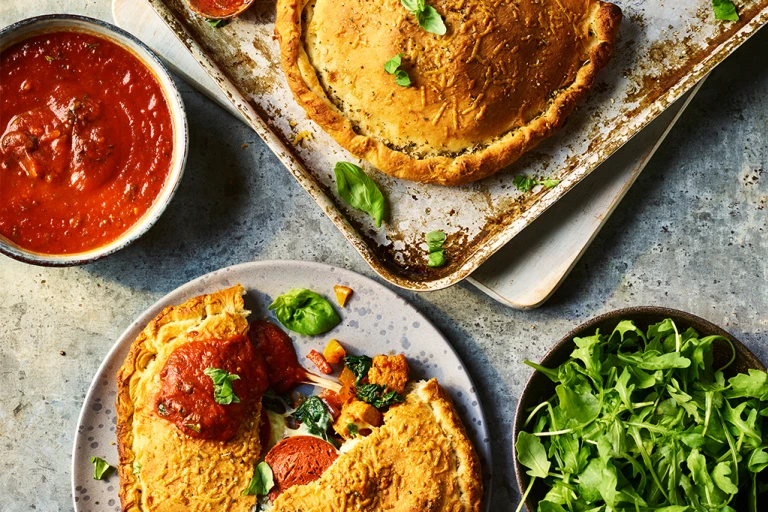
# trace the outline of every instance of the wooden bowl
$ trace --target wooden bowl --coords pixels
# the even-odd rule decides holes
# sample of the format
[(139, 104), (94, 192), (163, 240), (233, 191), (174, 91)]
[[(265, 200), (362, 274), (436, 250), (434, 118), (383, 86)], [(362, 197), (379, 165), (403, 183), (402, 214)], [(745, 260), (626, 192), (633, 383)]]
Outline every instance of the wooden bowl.
[[(611, 333), (620, 320), (632, 320), (643, 332), (649, 326), (670, 317), (681, 332), (690, 327), (694, 328), (700, 336), (717, 335), (726, 338), (732, 342), (736, 353), (735, 360), (724, 372), (727, 377), (746, 372), (750, 369), (759, 369), (765, 371), (766, 367), (761, 362), (748, 348), (723, 329), (700, 317), (681, 311), (663, 307), (648, 306), (621, 309), (601, 315), (575, 328), (556, 343), (539, 363), (546, 368), (555, 368), (567, 361), (575, 347), (573, 338), (593, 335), (598, 327), (602, 333)], [(517, 406), (513, 432), (513, 450), (517, 483), (522, 494), (531, 480), (518, 460), (514, 445), (528, 415), (527, 411), (554, 395), (556, 384), (539, 371), (534, 371), (526, 384)], [(719, 340), (713, 343), (713, 366), (718, 367), (725, 365), (732, 356), (731, 348), (725, 341)], [(548, 487), (541, 481), (533, 486), (525, 504), (529, 512), (536, 512), (539, 501), (547, 494)]]

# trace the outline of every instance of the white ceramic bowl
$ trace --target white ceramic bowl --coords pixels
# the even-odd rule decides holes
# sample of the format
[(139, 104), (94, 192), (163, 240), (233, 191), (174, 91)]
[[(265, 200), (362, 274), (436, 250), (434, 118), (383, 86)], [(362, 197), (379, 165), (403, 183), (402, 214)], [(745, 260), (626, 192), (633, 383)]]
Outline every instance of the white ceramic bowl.
[(170, 74), (158, 57), (143, 43), (127, 32), (115, 26), (100, 20), (76, 15), (54, 14), (25, 19), (0, 30), (0, 51), (29, 37), (41, 33), (66, 29), (88, 32), (106, 38), (127, 49), (152, 71), (161, 87), (170, 110), (174, 135), (171, 168), (163, 188), (153, 204), (140, 220), (117, 239), (107, 245), (83, 252), (62, 255), (42, 254), (21, 247), (0, 234), (0, 252), (18, 260), (33, 264), (45, 266), (68, 266), (85, 264), (107, 256), (125, 247), (146, 233), (164, 211), (178, 187), (186, 162), (188, 147), (188, 131), (186, 115), (182, 99)]

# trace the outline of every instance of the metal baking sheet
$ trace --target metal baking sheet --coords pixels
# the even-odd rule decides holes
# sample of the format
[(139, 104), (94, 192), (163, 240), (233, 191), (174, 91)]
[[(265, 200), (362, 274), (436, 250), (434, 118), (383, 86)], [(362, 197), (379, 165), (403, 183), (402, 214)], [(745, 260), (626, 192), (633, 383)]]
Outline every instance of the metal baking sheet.
[[(398, 180), (360, 163), (378, 183), (389, 202), (389, 220), (377, 230), (366, 215), (350, 208), (336, 196), (332, 168), (338, 160), (361, 163), (316, 126), (293, 100), (280, 68), (278, 43), (274, 37), (275, 1), (258, 2), (241, 17), (217, 29), (189, 11), (183, 0), (147, 0), (219, 86), (225, 94), (356, 249), (379, 275), (398, 286), (416, 290), (434, 290), (454, 284), (467, 276), (695, 84), (768, 21), (768, 0), (746, 0), (739, 3), (740, 22), (715, 21), (709, 0), (616, 0), (624, 14), (616, 51), (608, 67), (602, 71), (589, 98), (573, 113), (565, 128), (501, 173), (462, 187), (443, 187)], [(447, 265), (439, 269), (427, 269), (424, 233), (433, 230), (446, 231)], [(521, 195), (511, 182), (519, 174), (561, 178), (562, 182), (554, 188)]]

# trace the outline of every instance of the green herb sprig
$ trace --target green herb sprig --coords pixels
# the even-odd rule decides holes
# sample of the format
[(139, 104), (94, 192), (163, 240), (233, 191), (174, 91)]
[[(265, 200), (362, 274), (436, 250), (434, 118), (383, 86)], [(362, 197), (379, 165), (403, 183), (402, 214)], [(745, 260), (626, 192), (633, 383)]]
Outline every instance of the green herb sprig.
[(715, 14), (715, 18), (719, 20), (732, 21), (739, 21), (739, 16), (735, 6), (731, 0), (712, 0), (712, 6)]
[(431, 6), (426, 4), (425, 0), (401, 0), (402, 5), (413, 15), (415, 16), (420, 27), (428, 32), (443, 36), (446, 32), (446, 27), (442, 18), (438, 12)]
[(232, 382), (241, 378), (236, 374), (231, 374), (226, 370), (210, 367), (205, 369), (203, 373), (212, 379), (214, 386), (214, 399), (218, 404), (225, 405), (229, 405), (235, 403), (240, 403), (240, 398), (235, 394)]
[(250, 495), (267, 495), (274, 486), (274, 476), (270, 466), (265, 462), (263, 461), (254, 467), (254, 473), (247, 487), (242, 493), (243, 496)]
[(425, 238), (428, 245), (429, 256), (427, 265), (430, 267), (439, 267), (445, 265), (445, 260), (444, 243), (447, 235), (441, 231), (433, 231), (426, 233)]
[(384, 69), (387, 73), (395, 76), (395, 83), (402, 87), (409, 87), (411, 83), (410, 77), (406, 71), (399, 68), (402, 64), (402, 58), (404, 54), (401, 53), (396, 55), (384, 64)]
[(93, 478), (96, 480), (102, 480), (110, 471), (113, 467), (103, 459), (98, 457), (93, 456), (90, 460), (94, 465), (94, 471)]
[(367, 213), (374, 219), (377, 228), (381, 226), (386, 211), (384, 196), (376, 184), (359, 166), (346, 162), (338, 162), (334, 168), (337, 185), (337, 191), (343, 200), (347, 202), (352, 207)]
[(332, 419), (331, 415), (323, 401), (316, 396), (312, 396), (305, 399), (293, 414), (294, 418), (304, 424), (310, 434), (320, 437), (337, 448), (339, 444), (328, 434), (328, 430), (332, 423)]
[(386, 386), (378, 384), (362, 384), (357, 387), (356, 391), (356, 395), (359, 400), (369, 403), (378, 409), (386, 408), (396, 403), (400, 403), (404, 401), (404, 397), (401, 395), (393, 391), (385, 392)]
[(291, 331), (306, 335), (319, 335), (332, 329), (342, 321), (329, 301), (318, 294), (307, 289), (297, 288), (277, 297), (267, 309), (274, 311), (281, 324)]
[(550, 178), (542, 180), (537, 180), (532, 177), (520, 175), (515, 177), (513, 182), (515, 186), (519, 191), (524, 193), (528, 192), (538, 185), (542, 185), (546, 190), (554, 187), (560, 183), (560, 179), (552, 179)]
[(516, 440), (517, 457), (531, 478), (518, 511), (537, 479), (543, 479), (549, 489), (537, 511), (556, 512), (591, 510), (609, 511), (628, 510), (676, 512), (732, 512), (737, 509), (757, 511), (757, 496), (767, 488), (759, 478), (768, 465), (768, 401), (768, 373), (754, 369), (726, 380), (723, 371), (733, 360), (721, 368), (713, 368), (713, 342), (731, 342), (719, 336), (702, 337), (692, 328), (681, 332), (672, 320), (667, 319), (642, 331), (629, 320), (621, 321), (610, 335), (600, 334), (574, 339), (576, 347), (569, 360), (553, 370), (525, 361), (557, 384), (554, 396), (530, 410), (524, 428)]

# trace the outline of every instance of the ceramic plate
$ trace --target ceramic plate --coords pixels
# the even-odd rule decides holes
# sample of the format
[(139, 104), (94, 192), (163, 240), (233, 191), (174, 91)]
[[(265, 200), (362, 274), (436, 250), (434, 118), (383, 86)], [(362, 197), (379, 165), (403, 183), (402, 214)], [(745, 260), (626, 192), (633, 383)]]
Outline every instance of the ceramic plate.
[(165, 296), (140, 316), (122, 335), (102, 363), (88, 391), (80, 415), (74, 442), (72, 476), (74, 508), (78, 512), (120, 511), (118, 495), (119, 482), (114, 470), (104, 481), (93, 480), (92, 456), (101, 457), (114, 466), (118, 460), (115, 432), (116, 374), (128, 352), (132, 342), (146, 325), (166, 306), (179, 304), (194, 296), (211, 292), (240, 283), (247, 289), (246, 307), (252, 311), (251, 318), (266, 317), (277, 323), (273, 314), (266, 309), (273, 298), (295, 287), (309, 288), (325, 296), (334, 303), (333, 285), (346, 285), (355, 291), (345, 308), (337, 308), (342, 317), (342, 323), (327, 334), (316, 337), (306, 337), (290, 332), (303, 365), (311, 370), (313, 365), (304, 357), (313, 348), (320, 351), (329, 338), (338, 338), (351, 352), (372, 355), (391, 352), (404, 353), (408, 359), (414, 379), (436, 377), (451, 395), (481, 460), (485, 490), (484, 508), (488, 510), (491, 482), (491, 458), (489, 438), (485, 417), (473, 384), (460, 359), (448, 342), (426, 318), (402, 298), (379, 283), (350, 271), (323, 264), (293, 261), (267, 261), (247, 263), (222, 269), (194, 280)]

